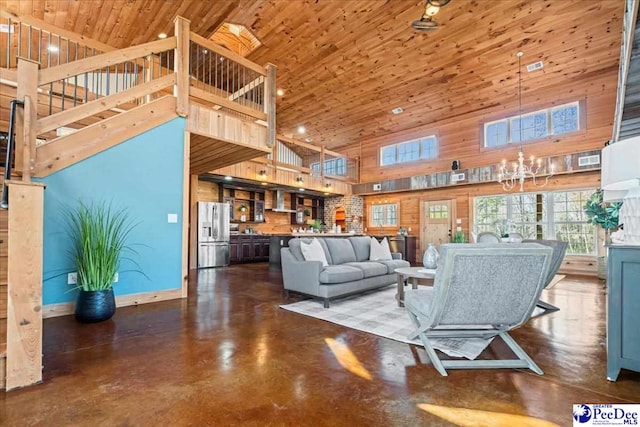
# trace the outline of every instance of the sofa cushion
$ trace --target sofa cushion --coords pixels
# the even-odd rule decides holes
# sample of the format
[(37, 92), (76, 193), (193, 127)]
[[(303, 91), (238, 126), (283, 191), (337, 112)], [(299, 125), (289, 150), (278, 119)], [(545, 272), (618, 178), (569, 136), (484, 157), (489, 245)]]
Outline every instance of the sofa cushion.
[(304, 257), (306, 261), (321, 261), (325, 267), (328, 266), (328, 263), (323, 249), (319, 241), (314, 237), (309, 244), (303, 240), (300, 245), (301, 250)]
[[(290, 249), (291, 254), (295, 257), (297, 261), (306, 261), (302, 253), (300, 245), (303, 240), (307, 243), (310, 243), (312, 239), (310, 238), (295, 238), (289, 240), (288, 245)], [(324, 239), (320, 238), (321, 239), (317, 239), (323, 249), (328, 264), (332, 264), (332, 259)]]
[(331, 259), (330, 263), (334, 265), (343, 264), (349, 262), (356, 262), (356, 257), (354, 249), (351, 243), (348, 239), (340, 238), (326, 238), (325, 242), (331, 255)]
[(373, 261), (382, 260), (392, 260), (392, 257), (388, 241), (386, 237), (379, 243), (375, 237), (371, 237), (370, 252), (369, 259)]
[(355, 236), (353, 237), (349, 237), (348, 239), (351, 243), (354, 249), (356, 256), (356, 261), (359, 262), (364, 261), (368, 261), (370, 256), (370, 249), (371, 241), (370, 237), (366, 236)]
[(362, 270), (365, 278), (370, 277), (385, 275), (388, 273), (388, 267), (378, 262), (368, 261), (363, 262), (354, 262), (343, 264)]
[(395, 259), (391, 260), (380, 260), (375, 262), (386, 266), (388, 274), (393, 273), (394, 273), (395, 269), (399, 268), (403, 268), (410, 267), (410, 263), (408, 261), (400, 259)]
[(345, 282), (356, 281), (364, 278), (364, 274), (362, 270), (355, 267), (344, 265), (329, 265), (320, 272), (319, 278), (319, 282), (325, 284), (336, 284)]

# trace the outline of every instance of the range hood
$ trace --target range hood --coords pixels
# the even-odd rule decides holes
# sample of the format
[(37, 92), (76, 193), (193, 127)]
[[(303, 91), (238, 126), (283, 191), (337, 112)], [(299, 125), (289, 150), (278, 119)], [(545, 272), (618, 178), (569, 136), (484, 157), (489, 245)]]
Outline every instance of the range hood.
[(271, 210), (274, 212), (295, 213), (296, 211), (285, 207), (285, 192), (280, 189), (273, 191), (273, 207)]

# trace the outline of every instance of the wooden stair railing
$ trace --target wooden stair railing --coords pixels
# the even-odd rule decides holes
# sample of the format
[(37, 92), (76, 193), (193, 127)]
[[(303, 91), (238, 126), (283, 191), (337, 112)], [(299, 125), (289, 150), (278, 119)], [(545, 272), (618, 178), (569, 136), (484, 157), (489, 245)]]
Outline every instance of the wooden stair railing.
[(7, 265), (8, 255), (7, 251), (8, 223), (8, 212), (5, 210), (0, 210), (0, 390), (5, 389), (6, 369), (6, 354), (7, 332), (7, 305), (8, 297), (7, 274)]
[[(44, 208), (43, 201), (43, 185), (31, 182), (31, 177), (42, 177), (75, 163), (165, 122), (178, 115), (187, 117), (194, 106), (189, 95), (201, 95), (200, 102), (211, 105), (222, 114), (245, 122), (228, 126), (225, 117), (216, 121), (220, 124), (217, 135), (205, 128), (201, 135), (228, 150), (236, 145), (255, 157), (268, 150), (257, 143), (256, 148), (233, 138), (238, 135), (251, 133), (251, 126), (258, 126), (269, 135), (258, 139), (270, 148), (275, 142), (275, 66), (269, 64), (265, 69), (235, 56), (222, 48), (215, 49), (217, 55), (252, 69), (258, 76), (249, 80), (235, 79), (243, 85), (219, 87), (216, 92), (210, 82), (213, 75), (194, 83), (190, 70), (191, 48), (198, 49), (199, 43), (191, 43), (188, 20), (178, 17), (175, 22), (176, 36), (120, 50), (113, 50), (54, 66), (50, 63), (42, 70), (34, 59), (17, 58), (17, 70), (0, 70), (4, 98), (5, 87), (15, 91), (15, 98), (24, 103), (24, 110), (18, 113), (14, 162), (16, 174), (22, 181), (11, 180), (9, 186), (8, 234), (6, 265), (0, 277), (0, 307), (0, 335), (5, 341), (4, 351), (0, 337), (0, 384), (8, 390), (41, 382), (42, 332), (42, 245)], [(72, 133), (60, 136), (61, 128)], [(205, 150), (209, 148), (208, 141), (201, 141)], [(6, 84), (7, 76), (12, 80), (16, 84)], [(208, 43), (194, 36), (197, 42)]]

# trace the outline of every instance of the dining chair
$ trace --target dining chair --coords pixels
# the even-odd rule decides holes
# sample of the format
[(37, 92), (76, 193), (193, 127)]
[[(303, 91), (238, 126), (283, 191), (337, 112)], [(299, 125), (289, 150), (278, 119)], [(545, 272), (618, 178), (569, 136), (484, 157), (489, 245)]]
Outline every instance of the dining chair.
[(497, 234), (490, 232), (482, 232), (477, 235), (477, 243), (499, 243), (502, 241), (501, 240)]

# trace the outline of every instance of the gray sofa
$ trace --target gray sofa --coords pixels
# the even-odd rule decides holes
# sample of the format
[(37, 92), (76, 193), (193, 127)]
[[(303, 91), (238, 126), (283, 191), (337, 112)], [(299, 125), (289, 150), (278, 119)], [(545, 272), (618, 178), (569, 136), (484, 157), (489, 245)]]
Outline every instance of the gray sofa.
[(324, 252), (329, 265), (324, 268), (321, 261), (305, 261), (300, 245), (302, 241), (311, 242), (312, 238), (294, 238), (289, 241), (289, 247), (281, 247), (281, 261), (284, 286), (286, 293), (293, 291), (307, 295), (323, 298), (325, 308), (329, 308), (329, 300), (336, 298), (394, 284), (398, 280), (394, 269), (410, 266), (409, 262), (401, 259), (401, 253), (392, 253), (393, 260), (375, 261), (369, 261), (371, 237), (365, 236), (354, 236), (346, 238), (318, 238)]

